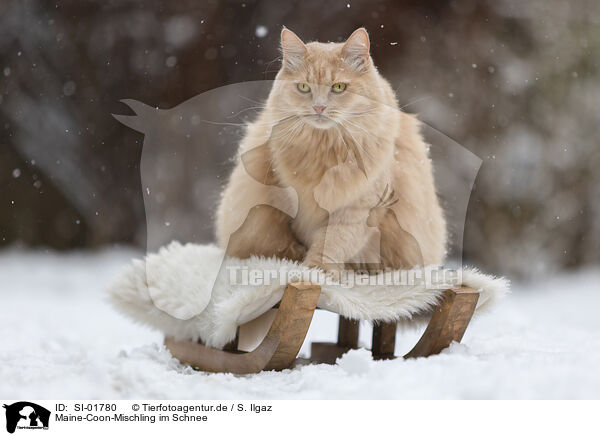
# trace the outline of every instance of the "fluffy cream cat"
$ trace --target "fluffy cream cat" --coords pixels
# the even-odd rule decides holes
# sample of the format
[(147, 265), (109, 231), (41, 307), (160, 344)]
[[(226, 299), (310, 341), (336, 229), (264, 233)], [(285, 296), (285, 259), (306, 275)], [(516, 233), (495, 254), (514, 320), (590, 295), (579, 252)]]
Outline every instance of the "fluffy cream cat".
[(303, 43), (293, 32), (284, 28), (281, 34), (283, 61), (265, 106), (256, 121), (250, 124), (240, 147), (236, 166), (224, 191), (217, 213), (217, 239), (230, 255), (244, 258), (254, 255), (286, 257), (336, 274), (344, 268), (375, 270), (386, 268), (401, 268), (442, 263), (445, 254), (446, 236), (445, 220), (436, 194), (432, 169), (426, 145), (419, 131), (419, 120), (400, 111), (392, 87), (379, 74), (369, 54), (369, 36), (364, 28), (357, 29), (345, 43)]

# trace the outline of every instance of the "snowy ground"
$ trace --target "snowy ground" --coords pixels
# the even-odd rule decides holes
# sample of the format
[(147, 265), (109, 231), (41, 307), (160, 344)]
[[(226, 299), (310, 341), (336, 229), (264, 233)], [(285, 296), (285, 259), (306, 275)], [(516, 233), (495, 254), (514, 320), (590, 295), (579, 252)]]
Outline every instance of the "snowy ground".
[[(161, 334), (134, 324), (113, 311), (106, 302), (103, 291), (134, 253), (129, 251), (110, 251), (61, 255), (8, 250), (0, 253), (0, 398), (33, 399), (114, 399), (122, 398), (175, 399), (368, 399), (515, 399), (600, 398), (600, 315), (600, 271), (588, 271), (563, 276), (532, 286), (514, 285), (512, 294), (492, 314), (480, 317), (471, 324), (461, 344), (456, 344), (438, 356), (422, 359), (373, 362), (366, 350), (353, 351), (342, 358), (336, 366), (310, 365), (291, 370), (248, 376), (199, 373), (179, 365), (163, 347)], [(336, 334), (336, 318), (322, 311), (316, 317), (307, 340), (331, 340)], [(398, 352), (406, 351), (416, 342), (419, 332), (413, 331), (399, 335)], [(368, 344), (369, 328), (363, 328), (361, 340)]]

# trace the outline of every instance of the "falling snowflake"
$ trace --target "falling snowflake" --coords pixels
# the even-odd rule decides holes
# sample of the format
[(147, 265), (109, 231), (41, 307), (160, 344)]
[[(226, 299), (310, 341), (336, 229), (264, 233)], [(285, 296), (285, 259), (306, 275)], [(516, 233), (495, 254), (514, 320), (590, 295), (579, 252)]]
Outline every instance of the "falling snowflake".
[(73, 95), (76, 91), (76, 84), (72, 81), (67, 81), (63, 86), (63, 93), (65, 96), (69, 96)]
[(268, 33), (268, 28), (262, 25), (260, 25), (256, 27), (255, 31), (255, 35), (260, 38), (264, 38)]
[(170, 56), (166, 58), (165, 65), (170, 68), (174, 67), (177, 63), (177, 57), (175, 56)]

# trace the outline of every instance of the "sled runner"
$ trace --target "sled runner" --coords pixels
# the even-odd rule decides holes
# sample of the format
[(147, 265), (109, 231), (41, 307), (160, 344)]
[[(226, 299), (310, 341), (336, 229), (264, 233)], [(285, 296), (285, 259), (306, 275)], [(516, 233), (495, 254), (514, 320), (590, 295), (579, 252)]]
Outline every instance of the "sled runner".
[[(237, 351), (236, 340), (223, 350), (214, 349), (198, 343), (166, 337), (165, 344), (173, 356), (183, 363), (203, 371), (242, 374), (257, 373), (264, 370), (282, 370), (288, 368), (294, 363), (305, 338), (320, 296), (320, 286), (310, 283), (301, 282), (288, 284), (285, 290), (274, 320), (266, 336), (257, 348), (250, 352)], [(454, 289), (446, 290), (433, 312), (428, 325), (420, 340), (403, 358), (426, 357), (440, 352), (454, 341), (460, 342), (475, 310), (479, 296), (476, 290), (464, 286)], [(310, 361), (321, 363), (335, 363), (336, 359), (351, 349), (358, 348), (359, 321), (340, 317), (337, 343), (312, 343)], [(374, 359), (394, 359), (396, 323), (376, 323), (373, 327), (372, 354)]]

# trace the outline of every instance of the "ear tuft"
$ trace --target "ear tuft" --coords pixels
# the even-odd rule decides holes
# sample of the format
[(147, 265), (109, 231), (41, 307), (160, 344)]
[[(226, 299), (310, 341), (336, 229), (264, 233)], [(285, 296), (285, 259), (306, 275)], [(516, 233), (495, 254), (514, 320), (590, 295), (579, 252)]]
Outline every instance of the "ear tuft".
[(307, 52), (305, 44), (302, 41), (295, 33), (285, 27), (283, 27), (281, 34), (281, 47), (283, 54), (283, 67), (293, 70), (297, 68), (301, 64), (305, 57)]
[(355, 30), (345, 43), (342, 50), (344, 61), (356, 70), (362, 72), (366, 71), (369, 65), (369, 57), (370, 43), (368, 34), (365, 28), (360, 28)]

